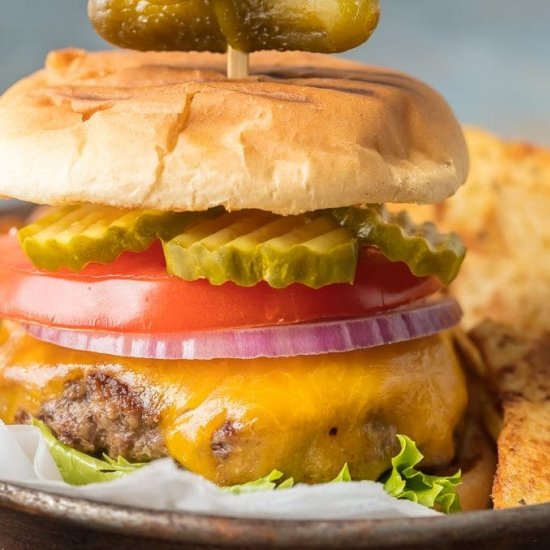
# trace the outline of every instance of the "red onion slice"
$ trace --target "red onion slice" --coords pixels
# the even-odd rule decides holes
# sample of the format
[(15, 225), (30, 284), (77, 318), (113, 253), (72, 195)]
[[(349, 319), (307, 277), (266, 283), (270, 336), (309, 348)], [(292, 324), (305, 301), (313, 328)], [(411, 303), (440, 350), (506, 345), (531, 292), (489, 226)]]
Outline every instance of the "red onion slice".
[(38, 339), (67, 348), (126, 357), (172, 360), (184, 359), (191, 360), (206, 360), (222, 358), (252, 359), (262, 357), (286, 357), (304, 355), (315, 355), (356, 350), (410, 340), (431, 335), (452, 327), (459, 322), (462, 312), (457, 302), (451, 298), (443, 298), (437, 301), (423, 302), (368, 317), (321, 322), (230, 330), (161, 335), (131, 334), (70, 330), (54, 328), (43, 325), (24, 325), (28, 332)]

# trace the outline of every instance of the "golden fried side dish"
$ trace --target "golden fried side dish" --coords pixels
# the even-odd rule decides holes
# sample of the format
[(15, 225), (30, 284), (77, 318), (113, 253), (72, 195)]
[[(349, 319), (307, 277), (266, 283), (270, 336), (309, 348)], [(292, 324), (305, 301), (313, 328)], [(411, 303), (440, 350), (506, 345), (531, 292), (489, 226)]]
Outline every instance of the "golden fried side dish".
[(503, 419), (502, 430), (498, 438), (498, 465), (493, 490), (494, 508), (506, 508), (530, 504), (550, 502), (550, 472), (549, 467), (550, 445), (550, 331), (535, 337), (487, 320), (471, 331), (470, 336), (479, 349), (485, 361), (486, 371), (484, 375), (489, 391), (498, 410), (502, 411)]

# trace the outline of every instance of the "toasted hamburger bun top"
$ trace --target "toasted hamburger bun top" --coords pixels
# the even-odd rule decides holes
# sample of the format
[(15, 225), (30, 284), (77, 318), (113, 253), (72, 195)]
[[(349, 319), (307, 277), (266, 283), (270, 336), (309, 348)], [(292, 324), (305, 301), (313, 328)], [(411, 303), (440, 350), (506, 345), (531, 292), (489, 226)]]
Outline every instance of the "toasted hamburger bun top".
[(286, 214), (364, 203), (403, 202), (432, 203), (452, 195), (465, 179), (468, 165), (467, 150), (461, 130), (446, 102), (428, 86), (402, 74), (321, 55), (263, 52), (252, 56), (252, 77), (246, 81), (228, 81), (225, 76), (225, 56), (205, 53), (149, 53), (119, 52), (87, 53), (76, 49), (50, 53), (45, 69), (14, 85), (0, 100), (0, 194), (38, 203), (53, 204), (88, 202), (124, 207), (146, 207), (164, 210), (203, 210), (220, 204), (230, 210), (256, 208)]

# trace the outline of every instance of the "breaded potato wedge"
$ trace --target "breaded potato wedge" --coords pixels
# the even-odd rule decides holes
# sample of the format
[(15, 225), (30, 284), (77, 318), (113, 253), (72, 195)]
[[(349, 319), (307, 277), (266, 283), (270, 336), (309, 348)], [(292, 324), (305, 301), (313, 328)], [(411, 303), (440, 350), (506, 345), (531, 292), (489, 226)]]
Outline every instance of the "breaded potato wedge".
[(499, 463), (493, 487), (493, 500), (495, 508), (508, 508), (517, 506), (550, 502), (550, 402), (538, 402), (518, 401), (506, 403), (504, 411), (504, 427), (498, 442)]
[(486, 364), (485, 380), (497, 406), (503, 413), (502, 430), (498, 438), (498, 465), (493, 490), (493, 500), (495, 508), (506, 508), (530, 504), (550, 502), (550, 332), (535, 337), (487, 320), (471, 331), (470, 336), (481, 352)]

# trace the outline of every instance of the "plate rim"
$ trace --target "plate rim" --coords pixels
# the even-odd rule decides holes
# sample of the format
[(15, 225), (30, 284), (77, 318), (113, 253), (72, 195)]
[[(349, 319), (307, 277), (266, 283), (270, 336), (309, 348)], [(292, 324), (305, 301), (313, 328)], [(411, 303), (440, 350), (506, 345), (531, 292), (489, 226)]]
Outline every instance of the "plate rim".
[(8, 482), (0, 482), (0, 507), (67, 522), (89, 529), (173, 542), (223, 546), (246, 545), (270, 547), (339, 547), (398, 548), (410, 543), (427, 545), (444, 540), (449, 544), (514, 538), (517, 542), (531, 540), (546, 534), (550, 543), (550, 503), (500, 510), (488, 510), (436, 517), (359, 520), (276, 520), (221, 517), (197, 513), (159, 511), (112, 504), (61, 495)]

